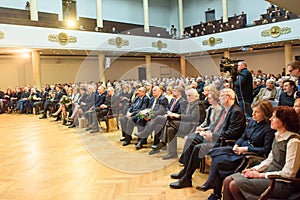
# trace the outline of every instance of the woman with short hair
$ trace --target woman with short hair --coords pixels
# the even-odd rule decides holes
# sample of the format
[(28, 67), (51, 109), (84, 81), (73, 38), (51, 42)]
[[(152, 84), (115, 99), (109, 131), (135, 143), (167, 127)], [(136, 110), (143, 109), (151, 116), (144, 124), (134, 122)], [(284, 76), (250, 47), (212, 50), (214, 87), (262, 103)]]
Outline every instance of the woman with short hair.
[[(255, 200), (266, 190), (269, 185), (270, 180), (268, 178), (269, 175), (279, 175), (290, 178), (299, 177), (300, 157), (300, 136), (295, 132), (298, 132), (300, 127), (299, 117), (293, 108), (286, 106), (280, 106), (275, 108), (271, 119), (271, 128), (277, 130), (275, 134), (275, 138), (272, 145), (272, 149), (267, 158), (261, 164), (245, 170), (241, 173), (237, 173), (227, 177), (224, 181), (224, 200), (230, 200), (234, 199), (237, 200)], [(295, 192), (294, 185), (289, 182), (277, 181), (275, 184), (274, 189), (268, 198), (274, 198), (287, 199), (288, 196)]]

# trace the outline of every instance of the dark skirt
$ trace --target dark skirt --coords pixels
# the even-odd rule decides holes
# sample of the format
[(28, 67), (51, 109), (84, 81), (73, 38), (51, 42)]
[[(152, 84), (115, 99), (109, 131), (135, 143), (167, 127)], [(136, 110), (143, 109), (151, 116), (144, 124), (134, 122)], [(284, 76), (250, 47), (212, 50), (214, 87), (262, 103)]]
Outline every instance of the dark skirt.
[(218, 172), (221, 178), (225, 180), (226, 176), (233, 174), (239, 165), (242, 163), (243, 157), (242, 155), (236, 155), (233, 151), (231, 146), (225, 146), (227, 147), (222, 147), (214, 148), (210, 150), (209, 154), (212, 158), (212, 162), (217, 165), (220, 166)]
[[(231, 175), (231, 176), (237, 184), (240, 190), (244, 196), (247, 200), (257, 200), (262, 193), (266, 190), (269, 185), (270, 181), (269, 179), (250, 179), (246, 178), (239, 173), (238, 173)], [(277, 199), (288, 199), (288, 195), (289, 196), (294, 192), (293, 189), (292, 185), (289, 183), (284, 182), (280, 181), (276, 181), (274, 189), (269, 198), (272, 199), (272, 198)]]

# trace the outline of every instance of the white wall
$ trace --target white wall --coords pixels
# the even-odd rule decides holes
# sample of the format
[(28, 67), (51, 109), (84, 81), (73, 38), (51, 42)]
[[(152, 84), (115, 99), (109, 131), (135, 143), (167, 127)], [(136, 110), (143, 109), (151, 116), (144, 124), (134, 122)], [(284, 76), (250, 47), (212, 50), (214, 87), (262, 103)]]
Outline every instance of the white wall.
[[(47, 57), (41, 56), (41, 77), (42, 85), (49, 83), (60, 83), (86, 81), (97, 81), (99, 76), (98, 62), (96, 57), (90, 57), (86, 58), (82, 57)], [(5, 89), (8, 87), (23, 86), (28, 84), (33, 85), (32, 65), (30, 60), (21, 58), (20, 56), (0, 56), (0, 71), (4, 73), (0, 80), (0, 88)], [(262, 69), (264, 73), (280, 74), (284, 65), (284, 51), (282, 47), (281, 49), (277, 49), (265, 51), (237, 53), (231, 53), (231, 59), (243, 59), (247, 62), (249, 70), (254, 70), (255, 72), (259, 69)], [(145, 61), (143, 57), (139, 58), (125, 58), (121, 57), (116, 60), (112, 59), (111, 67), (105, 70), (106, 80), (138, 79), (138, 67), (145, 67)], [(200, 74), (205, 75), (212, 75), (219, 74), (219, 62), (222, 55), (206, 56), (208, 55), (199, 57), (187, 57), (187, 69), (186, 67), (187, 76), (196, 76)], [(152, 58), (151, 71), (152, 77), (162, 78), (160, 67), (162, 66), (170, 68), (170, 76), (176, 77), (180, 76), (180, 62), (178, 58), (174, 59), (168, 58)], [(293, 47), (293, 59), (296, 55), (300, 55), (300, 47)]]
[(14, 0), (16, 1), (8, 0), (1, 0), (0, 5), (2, 7), (12, 8), (21, 9), (25, 9), (25, 7), (27, 0)]

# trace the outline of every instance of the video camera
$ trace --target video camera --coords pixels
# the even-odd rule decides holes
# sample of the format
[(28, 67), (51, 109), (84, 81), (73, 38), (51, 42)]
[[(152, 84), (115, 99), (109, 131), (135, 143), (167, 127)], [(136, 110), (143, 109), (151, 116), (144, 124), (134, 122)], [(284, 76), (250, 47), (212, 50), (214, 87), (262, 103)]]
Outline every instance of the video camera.
[(238, 74), (238, 62), (243, 61), (245, 60), (232, 60), (229, 58), (225, 57), (221, 57), (220, 62), (220, 72), (224, 72), (224, 73), (228, 72), (230, 73), (232, 77), (236, 77)]

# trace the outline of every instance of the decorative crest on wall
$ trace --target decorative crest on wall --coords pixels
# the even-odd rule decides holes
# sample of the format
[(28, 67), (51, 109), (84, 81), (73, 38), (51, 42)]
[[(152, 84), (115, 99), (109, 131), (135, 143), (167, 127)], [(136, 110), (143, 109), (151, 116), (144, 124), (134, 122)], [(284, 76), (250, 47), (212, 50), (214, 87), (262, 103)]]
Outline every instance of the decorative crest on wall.
[(291, 32), (291, 28), (289, 27), (284, 27), (280, 28), (279, 26), (275, 26), (271, 27), (269, 30), (265, 30), (261, 32), (261, 36), (266, 37), (270, 36), (274, 38), (278, 37), (283, 34), (287, 34)]
[(67, 34), (62, 32), (58, 34), (52, 34), (48, 35), (48, 40), (52, 42), (57, 42), (62, 45), (67, 45), (69, 43), (76, 43), (77, 41), (77, 37), (75, 36), (70, 36)]
[(160, 40), (156, 41), (158, 42), (152, 42), (152, 47), (157, 47), (158, 50), (162, 50), (163, 48), (167, 48), (167, 43), (164, 43)]
[(212, 46), (216, 46), (215, 45), (223, 42), (223, 39), (221, 38), (217, 38), (211, 37), (207, 40), (202, 41), (202, 45), (208, 45), (212, 47)]
[(110, 45), (114, 45), (119, 48), (124, 47), (122, 46), (127, 46), (129, 45), (129, 41), (128, 40), (124, 40), (120, 37), (115, 37), (117, 38), (112, 38), (108, 40), (108, 42)]

